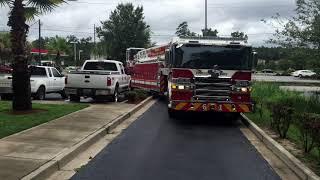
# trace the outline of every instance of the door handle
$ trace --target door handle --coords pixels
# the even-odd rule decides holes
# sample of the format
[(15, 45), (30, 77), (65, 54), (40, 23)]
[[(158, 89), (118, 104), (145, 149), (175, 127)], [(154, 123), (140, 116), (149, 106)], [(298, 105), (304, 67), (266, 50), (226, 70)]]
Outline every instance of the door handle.
[(90, 78), (90, 76), (85, 76), (85, 78)]
[(86, 83), (90, 83), (90, 81), (88, 80), (83, 81)]

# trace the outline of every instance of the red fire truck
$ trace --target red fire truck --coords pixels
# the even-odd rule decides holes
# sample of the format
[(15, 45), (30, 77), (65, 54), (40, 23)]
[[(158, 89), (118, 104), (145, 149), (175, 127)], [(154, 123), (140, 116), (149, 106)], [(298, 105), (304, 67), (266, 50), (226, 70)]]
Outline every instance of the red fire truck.
[(127, 63), (132, 70), (131, 75), (132, 76), (131, 87), (143, 89), (168, 96), (168, 109), (169, 115), (173, 115), (178, 111), (197, 111), (202, 112), (206, 111), (225, 112), (236, 114), (243, 112), (250, 112), (253, 108), (253, 103), (250, 96), (251, 90), (251, 79), (252, 69), (255, 63), (255, 54), (246, 39), (228, 38), (213, 38), (205, 37), (201, 38), (198, 37), (194, 38), (174, 38), (169, 44), (152, 48), (141, 50), (136, 54), (134, 60)]

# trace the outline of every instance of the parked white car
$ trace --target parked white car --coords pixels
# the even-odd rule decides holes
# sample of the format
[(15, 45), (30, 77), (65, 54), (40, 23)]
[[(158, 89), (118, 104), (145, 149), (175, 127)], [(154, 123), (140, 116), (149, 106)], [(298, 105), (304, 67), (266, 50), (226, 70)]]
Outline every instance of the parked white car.
[(83, 65), (80, 71), (70, 72), (66, 77), (66, 85), (65, 90), (66, 94), (70, 96), (70, 101), (80, 101), (80, 96), (91, 97), (94, 99), (102, 99), (111, 97), (113, 102), (117, 102), (119, 93), (129, 90), (130, 76), (126, 75), (124, 69), (123, 63), (118, 61), (110, 60), (87, 60)]
[(310, 77), (314, 75), (316, 75), (316, 73), (310, 70), (300, 70), (293, 72), (291, 75), (295, 77), (301, 77), (299, 78), (306, 77)]
[[(65, 78), (57, 69), (53, 67), (43, 66), (30, 66), (31, 74), (30, 82), (31, 86), (31, 91), (32, 95), (35, 99), (44, 100), (47, 93), (60, 93), (63, 98), (67, 98), (66, 97), (64, 90), (65, 84)], [(0, 74), (0, 94), (2, 99), (8, 99), (11, 95), (12, 97), (12, 75), (10, 74)]]

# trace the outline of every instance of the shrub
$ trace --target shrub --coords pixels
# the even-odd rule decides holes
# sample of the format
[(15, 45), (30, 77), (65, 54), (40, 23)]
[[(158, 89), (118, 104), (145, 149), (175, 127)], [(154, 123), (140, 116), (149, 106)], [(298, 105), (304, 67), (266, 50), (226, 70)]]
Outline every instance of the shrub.
[(320, 126), (320, 116), (319, 114), (309, 113), (303, 113), (296, 116), (295, 124), (298, 128), (300, 132), (300, 136), (302, 143), (303, 141), (304, 152), (306, 153), (310, 153), (315, 146), (316, 144), (314, 143), (317, 143), (320, 147), (320, 141), (318, 138), (317, 140), (318, 133)]
[(137, 96), (136, 92), (132, 91), (130, 91), (125, 94), (127, 99), (128, 99), (128, 102), (131, 103), (135, 103), (137, 100)]
[(148, 96), (147, 92), (146, 92), (142, 90), (133, 90), (135, 91), (130, 91), (125, 94), (127, 98), (129, 103), (135, 103), (139, 101), (143, 100), (148, 97)]
[(279, 103), (272, 104), (271, 107), (272, 116), (271, 127), (277, 131), (277, 132), (280, 136), (280, 138), (285, 138), (287, 137), (287, 133), (292, 122), (293, 118), (293, 111), (292, 104), (290, 104), (287, 102), (277, 102)]

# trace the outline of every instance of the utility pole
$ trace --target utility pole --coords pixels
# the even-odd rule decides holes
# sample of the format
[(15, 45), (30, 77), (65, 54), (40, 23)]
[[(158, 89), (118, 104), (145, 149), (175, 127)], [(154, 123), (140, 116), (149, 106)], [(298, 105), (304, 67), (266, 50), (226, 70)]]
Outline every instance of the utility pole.
[(77, 57), (76, 46), (77, 42), (75, 41), (73, 42), (69, 42), (74, 45), (74, 61), (76, 67), (77, 64)]
[(39, 25), (39, 35), (38, 48), (39, 52), (38, 53), (39, 58), (38, 61), (38, 65), (41, 65), (41, 21), (40, 18), (38, 23)]
[(207, 4), (207, 0), (205, 0), (205, 31), (206, 31), (208, 27), (207, 16), (207, 12), (208, 14), (207, 9), (208, 9)]
[(96, 52), (97, 54), (96, 50), (97, 52), (96, 47), (96, 28), (94, 23), (94, 57), (96, 60)]

